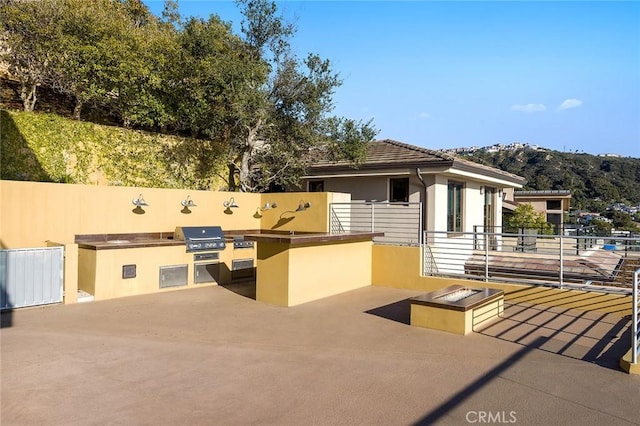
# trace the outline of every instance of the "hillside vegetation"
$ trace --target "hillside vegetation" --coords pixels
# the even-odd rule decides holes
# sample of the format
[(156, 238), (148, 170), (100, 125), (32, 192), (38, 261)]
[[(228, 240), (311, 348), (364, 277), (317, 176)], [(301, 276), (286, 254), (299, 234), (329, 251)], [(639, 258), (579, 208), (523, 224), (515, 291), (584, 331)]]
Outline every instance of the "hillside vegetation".
[[(226, 185), (223, 178), (226, 163), (224, 150), (204, 140), (148, 132), (75, 120), (53, 113), (0, 110), (0, 133), (2, 137), (2, 149), (0, 153), (0, 179), (136, 186), (205, 189), (223, 189)], [(640, 203), (640, 158), (601, 157), (588, 154), (565, 153), (548, 150), (521, 149), (495, 152), (477, 151), (460, 155), (468, 159), (522, 176), (527, 179), (525, 190), (569, 189), (572, 193), (572, 206), (582, 210), (602, 211), (612, 202), (621, 202), (633, 205)]]
[(215, 146), (200, 140), (140, 131), (74, 120), (52, 113), (41, 113), (0, 110), (0, 131), (2, 146), (0, 154), (0, 179), (19, 180), (173, 188), (218, 189), (222, 184), (217, 172), (224, 168), (225, 161), (221, 160), (222, 153), (213, 150)]
[[(180, 16), (177, 0), (167, 0), (162, 14), (156, 16), (140, 0), (39, 0), (35, 1), (0, 1), (0, 72), (6, 71), (7, 79), (15, 82), (15, 92), (24, 111), (43, 111), (42, 95), (48, 92), (57, 95), (76, 120), (93, 121), (96, 117), (122, 127), (197, 138), (208, 142), (212, 150), (224, 149), (224, 177), (227, 189), (256, 192), (297, 183), (311, 160), (310, 154), (321, 148), (333, 156), (357, 164), (377, 132), (372, 123), (333, 115), (333, 93), (343, 82), (329, 61), (312, 52), (300, 57), (290, 45), (296, 28), (282, 17), (275, 2), (268, 0), (236, 0), (240, 15), (239, 28), (211, 13), (208, 17)], [(164, 169), (156, 163), (168, 156), (173, 168), (175, 149), (171, 142), (156, 152), (152, 141), (142, 138), (145, 142), (129, 148), (122, 145), (113, 157), (127, 153), (148, 156), (142, 164), (154, 164), (143, 174), (160, 173), (151, 180), (166, 185), (175, 185), (182, 180), (193, 182), (196, 176), (163, 177)], [(127, 165), (128, 171), (121, 176), (101, 162), (103, 170), (119, 182), (140, 181), (132, 163)], [(204, 168), (212, 164), (202, 142), (194, 152), (203, 155), (197, 158), (197, 167)], [(50, 179), (68, 178), (60, 159)], [(88, 152), (86, 147), (64, 145), (64, 151)], [(197, 179), (207, 179), (218, 171), (216, 164)], [(85, 179), (80, 173), (87, 167), (84, 163), (72, 178)], [(120, 140), (131, 133), (120, 133)], [(105, 154), (98, 152), (98, 163)]]
[(525, 177), (528, 181), (524, 190), (544, 190), (561, 189), (572, 190), (572, 206), (578, 209), (602, 211), (611, 203), (621, 202), (633, 205), (640, 203), (640, 159), (624, 157), (603, 157), (580, 153), (565, 153), (551, 150), (520, 149), (494, 152), (476, 151), (461, 155), (468, 159)]

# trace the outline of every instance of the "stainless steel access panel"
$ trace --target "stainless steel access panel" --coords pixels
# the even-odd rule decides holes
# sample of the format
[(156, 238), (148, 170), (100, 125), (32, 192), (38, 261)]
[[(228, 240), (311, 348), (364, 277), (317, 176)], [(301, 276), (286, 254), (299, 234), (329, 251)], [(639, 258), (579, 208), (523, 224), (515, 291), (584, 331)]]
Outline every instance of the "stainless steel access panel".
[(57, 247), (13, 249), (0, 250), (0, 310), (63, 302), (63, 283), (64, 249), (61, 245)]
[(175, 265), (161, 266), (159, 272), (159, 288), (175, 287), (180, 286), (186, 286), (188, 283), (188, 265), (184, 264), (180, 265)]

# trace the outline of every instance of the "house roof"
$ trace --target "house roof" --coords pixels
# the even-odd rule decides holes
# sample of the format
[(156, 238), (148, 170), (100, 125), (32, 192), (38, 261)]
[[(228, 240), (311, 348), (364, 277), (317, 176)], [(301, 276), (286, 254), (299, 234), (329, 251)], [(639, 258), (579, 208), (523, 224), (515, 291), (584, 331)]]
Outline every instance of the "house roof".
[(357, 170), (377, 170), (407, 168), (419, 168), (425, 172), (430, 168), (451, 168), (463, 171), (471, 172), (509, 181), (522, 185), (526, 182), (525, 178), (496, 168), (465, 160), (440, 152), (417, 146), (412, 145), (389, 139), (368, 142), (366, 158), (362, 164), (356, 169), (344, 160), (333, 162), (325, 158), (321, 158), (308, 168), (307, 177), (315, 176), (329, 173), (346, 172), (357, 173)]
[(571, 197), (571, 190), (524, 190), (522, 191), (514, 191), (514, 197), (542, 197), (546, 198), (561, 197)]
[(503, 200), (502, 205), (503, 210), (514, 211), (518, 205), (519, 204), (515, 202), (510, 200)]

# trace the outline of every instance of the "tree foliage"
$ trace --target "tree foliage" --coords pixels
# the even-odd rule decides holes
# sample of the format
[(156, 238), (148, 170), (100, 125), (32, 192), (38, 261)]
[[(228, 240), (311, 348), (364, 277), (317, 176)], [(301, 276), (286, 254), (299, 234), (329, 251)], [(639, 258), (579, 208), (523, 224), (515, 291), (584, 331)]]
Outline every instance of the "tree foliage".
[(0, 131), (2, 135), (2, 154), (0, 158), (0, 179), (34, 181), (44, 181), (86, 184), (101, 184), (167, 188), (220, 189), (222, 183), (218, 176), (223, 153), (214, 150), (203, 141), (195, 139), (96, 124), (91, 122), (74, 120), (55, 114), (0, 110)]
[(550, 233), (552, 230), (552, 226), (547, 222), (543, 213), (536, 212), (532, 204), (530, 203), (524, 203), (518, 205), (508, 220), (508, 225), (511, 227), (521, 229), (535, 229), (544, 233)]
[(570, 190), (572, 196), (571, 205), (576, 209), (592, 211), (604, 211), (607, 205), (614, 202), (622, 202), (633, 205), (640, 202), (640, 159), (626, 157), (601, 157), (588, 154), (568, 153), (546, 150), (520, 149), (512, 151), (487, 152), (479, 151), (466, 155), (472, 160), (522, 176), (528, 179), (524, 190)]
[(9, 72), (19, 80), (21, 86), (20, 95), (25, 111), (33, 111), (37, 101), (37, 87), (50, 83), (51, 67), (58, 53), (59, 34), (60, 28), (58, 24), (61, 19), (61, 11), (57, 8), (59, 1), (55, 0), (44, 0), (37, 2), (3, 0), (0, 4), (0, 34), (1, 40), (0, 59), (8, 64)]
[(161, 17), (153, 16), (140, 0), (43, 0), (39, 1), (1, 0), (0, 11), (3, 19), (0, 28), (5, 49), (2, 59), (10, 64), (11, 72), (21, 83), (25, 110), (34, 110), (38, 85), (46, 85), (75, 102), (73, 114), (79, 120), (86, 109), (97, 110), (124, 126), (187, 135), (206, 140), (209, 150), (226, 149), (227, 183), (230, 190), (263, 191), (274, 185), (289, 185), (297, 182), (311, 158), (321, 152), (335, 159), (348, 159), (355, 165), (363, 159), (366, 145), (377, 133), (372, 124), (329, 115), (333, 108), (333, 93), (343, 83), (329, 61), (311, 53), (301, 60), (292, 51), (289, 43), (296, 29), (281, 17), (274, 2), (266, 0), (236, 0), (242, 12), (241, 35), (233, 34), (231, 25), (212, 14), (208, 19), (180, 16), (176, 1), (167, 1)]
[(238, 123), (225, 134), (230, 153), (229, 162), (229, 180), (233, 190), (236, 181), (241, 191), (265, 190), (274, 185), (286, 186), (297, 182), (315, 148), (328, 149), (337, 157), (346, 158), (356, 163), (362, 160), (367, 142), (371, 141), (377, 132), (370, 122), (365, 123), (347, 119), (327, 116), (333, 109), (332, 97), (335, 89), (343, 83), (337, 74), (332, 70), (330, 62), (310, 53), (302, 60), (292, 53), (289, 41), (296, 29), (278, 16), (275, 3), (265, 0), (237, 0), (244, 17), (241, 27), (245, 41), (252, 51), (254, 59), (266, 65), (269, 72), (267, 80), (257, 82), (253, 96), (242, 98)]
[(599, 236), (610, 236), (613, 228), (613, 224), (601, 219), (595, 218), (590, 222), (593, 227), (595, 234)]

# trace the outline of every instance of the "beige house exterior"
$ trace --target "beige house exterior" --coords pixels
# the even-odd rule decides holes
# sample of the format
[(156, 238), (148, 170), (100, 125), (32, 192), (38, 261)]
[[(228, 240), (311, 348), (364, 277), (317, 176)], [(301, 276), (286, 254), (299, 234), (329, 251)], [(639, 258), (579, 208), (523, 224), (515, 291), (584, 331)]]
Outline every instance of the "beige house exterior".
[(422, 203), (423, 228), (428, 231), (472, 232), (479, 227), (491, 229), (502, 226), (502, 195), (505, 190), (521, 188), (525, 182), (524, 178), (504, 171), (424, 148), (388, 139), (371, 142), (368, 147), (366, 159), (357, 169), (344, 162), (318, 161), (308, 169), (308, 174), (304, 177), (302, 190), (312, 192), (333, 192), (350, 193), (352, 202), (391, 202)]
[(571, 194), (570, 190), (535, 190), (519, 191), (511, 189), (506, 191), (504, 207), (508, 210), (513, 210), (518, 204), (531, 204), (536, 212), (543, 214), (547, 222), (557, 227), (561, 227), (564, 223), (564, 219), (565, 213), (568, 213), (570, 208)]

